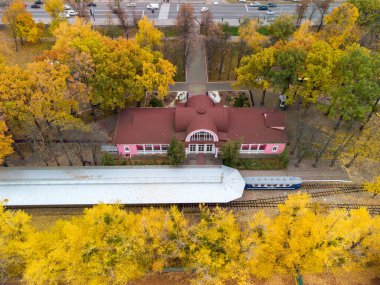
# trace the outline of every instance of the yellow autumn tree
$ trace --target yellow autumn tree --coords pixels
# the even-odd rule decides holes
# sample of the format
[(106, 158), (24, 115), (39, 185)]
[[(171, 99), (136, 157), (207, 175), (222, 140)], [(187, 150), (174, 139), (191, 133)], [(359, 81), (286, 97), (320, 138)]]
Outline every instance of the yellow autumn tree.
[(28, 284), (71, 284), (75, 285), (96, 284), (125, 284), (129, 281), (143, 276), (148, 266), (144, 262), (144, 255), (146, 250), (144, 240), (144, 234), (138, 226), (139, 219), (138, 215), (126, 212), (116, 205), (99, 205), (93, 208), (85, 210), (83, 216), (67, 221), (60, 221), (52, 228), (45, 232), (40, 232), (30, 237), (30, 249), (26, 258), (26, 267), (24, 278)]
[(201, 220), (191, 229), (189, 234), (191, 243), (189, 245), (188, 262), (188, 267), (195, 270), (196, 277), (193, 281), (194, 284), (210, 284), (221, 285), (228, 281), (238, 283), (242, 283), (246, 281), (248, 277), (245, 265), (245, 259), (241, 252), (242, 237), (240, 228), (234, 215), (230, 212), (217, 208), (213, 212), (206, 208), (201, 208)]
[(30, 17), (30, 13), (26, 11), (25, 5), (23, 1), (21, 0), (15, 0), (11, 2), (11, 3), (3, 12), (2, 22), (7, 25), (13, 38), (14, 39), (16, 52), (18, 51), (18, 47), (17, 38), (19, 35), (20, 26), (22, 27), (23, 23), (24, 22), (19, 20), (25, 17), (31, 18)]
[(12, 135), (7, 135), (6, 133), (8, 129), (5, 123), (6, 122), (4, 122), (0, 120), (0, 163), (3, 163), (4, 158), (9, 155), (13, 153), (13, 150), (12, 145), (14, 141), (13, 140), (11, 136)]
[(6, 284), (9, 279), (16, 277), (21, 277), (24, 269), (24, 252), (25, 248), (24, 246), (32, 230), (29, 223), (31, 217), (22, 211), (17, 211), (5, 210), (1, 200), (0, 205), (0, 284)]
[(149, 19), (145, 16), (140, 20), (138, 22), (138, 31), (135, 36), (135, 38), (140, 47), (145, 47), (150, 49), (153, 50), (157, 49), (161, 44), (162, 36), (163, 38), (163, 33), (159, 30), (155, 28), (153, 22), (149, 21)]
[(144, 209), (138, 216), (138, 224), (139, 230), (143, 232), (143, 235), (145, 246), (144, 258), (147, 269), (156, 272), (161, 271), (165, 267), (182, 267), (186, 258), (186, 251), (189, 240), (189, 227), (188, 222), (184, 216), (176, 207), (172, 207), (170, 210), (158, 209)]
[(239, 36), (240, 39), (255, 53), (261, 50), (265, 44), (267, 44), (269, 40), (269, 37), (261, 34), (257, 31), (259, 30), (260, 26), (259, 22), (255, 20), (250, 20), (244, 25), (240, 25), (238, 30)]
[(343, 3), (341, 6), (335, 7), (331, 13), (325, 17), (325, 25), (323, 29), (319, 34), (320, 37), (325, 40), (334, 48), (343, 48), (353, 43), (357, 42), (360, 38), (360, 33), (358, 28), (356, 24), (358, 19), (359, 15), (358, 9), (353, 4), (347, 3)]
[(380, 194), (380, 176), (377, 176), (372, 182), (368, 182), (364, 183), (364, 189), (369, 192), (373, 193), (374, 195), (375, 196), (379, 194)]
[[(340, 267), (351, 268), (361, 266), (375, 261), (379, 253), (379, 248), (372, 248), (365, 253), (365, 246), (376, 245), (379, 234), (378, 218), (371, 217), (365, 209), (355, 210), (348, 213), (344, 210), (335, 210), (328, 212), (320, 211), (310, 208), (310, 198), (308, 194), (296, 194), (290, 196), (284, 204), (278, 206), (279, 214), (269, 222), (263, 213), (256, 214), (253, 218), (253, 222), (264, 218), (264, 222), (255, 222), (250, 226), (247, 240), (252, 245), (247, 257), (250, 271), (254, 275), (261, 278), (268, 278), (274, 274), (301, 276), (307, 273), (318, 273), (330, 268), (336, 268)], [(359, 261), (362, 255), (364, 257), (363, 261)]]

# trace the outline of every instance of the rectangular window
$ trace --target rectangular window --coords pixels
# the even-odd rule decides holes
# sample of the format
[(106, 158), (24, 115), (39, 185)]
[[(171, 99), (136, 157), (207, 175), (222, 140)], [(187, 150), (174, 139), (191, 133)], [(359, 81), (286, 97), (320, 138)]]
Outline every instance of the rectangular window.
[(204, 150), (204, 145), (198, 145), (198, 151), (203, 152)]
[(159, 151), (160, 149), (160, 145), (154, 145), (153, 147), (155, 151)]
[(272, 152), (276, 152), (278, 150), (278, 146), (273, 146), (272, 151)]
[(265, 150), (266, 146), (265, 144), (261, 145), (260, 144), (259, 150)]
[(208, 152), (212, 152), (213, 148), (213, 145), (207, 145), (206, 150)]
[(128, 146), (125, 146), (124, 148), (125, 152), (130, 152), (130, 150)]
[(251, 145), (250, 148), (250, 150), (257, 150), (258, 149), (258, 145)]
[(161, 148), (163, 151), (167, 151), (169, 146), (167, 145), (161, 145)]
[(249, 145), (248, 144), (244, 144), (241, 146), (241, 150), (249, 150)]
[(195, 152), (196, 150), (196, 145), (190, 145), (190, 152)]
[(152, 151), (153, 147), (152, 149), (152, 145), (145, 145), (145, 150), (148, 151)]
[(144, 150), (144, 146), (142, 145), (138, 145), (136, 146), (138, 151), (143, 151)]

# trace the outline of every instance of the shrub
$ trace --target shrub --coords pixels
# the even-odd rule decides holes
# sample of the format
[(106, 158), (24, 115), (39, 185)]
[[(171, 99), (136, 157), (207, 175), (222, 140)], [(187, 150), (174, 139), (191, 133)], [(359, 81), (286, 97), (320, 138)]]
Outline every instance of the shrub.
[(240, 149), (241, 141), (227, 141), (226, 143), (222, 145), (221, 150), (221, 157), (223, 161), (223, 163), (227, 166), (234, 167), (239, 161), (239, 153)]
[(183, 143), (174, 137), (173, 138), (169, 146), (167, 154), (168, 156), (168, 158), (171, 164), (176, 165), (182, 164), (186, 157), (185, 147)]
[(109, 153), (105, 153), (102, 158), (101, 163), (104, 166), (113, 166), (115, 165), (115, 161), (114, 157), (110, 154)]

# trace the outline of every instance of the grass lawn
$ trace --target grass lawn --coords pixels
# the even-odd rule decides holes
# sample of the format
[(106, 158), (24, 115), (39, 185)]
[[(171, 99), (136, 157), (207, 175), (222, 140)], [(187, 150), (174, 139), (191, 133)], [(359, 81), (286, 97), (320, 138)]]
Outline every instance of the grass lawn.
[(164, 26), (162, 27), (157, 27), (164, 35), (166, 37), (174, 37), (178, 36), (175, 26)]
[(169, 60), (170, 62), (176, 66), (177, 70), (176, 75), (174, 79), (177, 82), (185, 82), (186, 80), (185, 70), (184, 57), (184, 48), (180, 41), (177, 39), (169, 39), (171, 38), (164, 40), (162, 45), (161, 47), (161, 51), (163, 54), (165, 59)]
[(35, 43), (31, 43), (25, 42), (23, 46), (18, 40), (19, 51), (17, 53), (15, 50), (15, 44), (13, 38), (11, 38), (7, 30), (3, 26), (0, 30), (0, 42), (4, 43), (6, 51), (5, 50), (6, 63), (10, 65), (18, 65), (24, 67), (29, 63), (34, 61), (35, 57), (42, 55), (42, 51), (50, 49), (54, 43), (54, 41), (44, 41)]
[(212, 65), (211, 74), (209, 71), (209, 81), (220, 81), (218, 80), (224, 81), (235, 80), (236, 76), (235, 71), (237, 64), (238, 48), (238, 44), (236, 43), (230, 42), (229, 47), (225, 53), (224, 58), (225, 58), (224, 63), (221, 74), (221, 78), (219, 80), (218, 75), (218, 67), (220, 63), (220, 56), (215, 56)]

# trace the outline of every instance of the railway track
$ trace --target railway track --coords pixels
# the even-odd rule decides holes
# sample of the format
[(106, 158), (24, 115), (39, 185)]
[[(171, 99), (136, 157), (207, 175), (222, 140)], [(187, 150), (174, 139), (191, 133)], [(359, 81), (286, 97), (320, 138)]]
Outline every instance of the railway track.
[[(333, 182), (334, 183), (304, 183), (301, 190), (308, 190), (308, 194), (313, 198), (325, 197), (329, 197), (341, 194), (364, 192), (363, 186), (361, 184)], [(204, 205), (210, 208), (220, 207), (222, 208), (236, 210), (259, 209), (271, 208), (273, 209), (277, 208), (277, 205), (285, 202), (289, 195), (283, 195), (281, 196), (250, 200), (234, 201), (226, 203), (208, 203)], [(168, 209), (173, 206), (175, 206), (181, 210), (190, 210), (199, 211), (199, 206), (202, 204), (196, 203), (187, 203), (185, 204), (140, 204), (124, 205), (123, 208), (132, 210), (135, 209), (137, 210), (151, 207)], [(357, 209), (365, 206), (372, 215), (380, 215), (380, 205), (362, 204), (334, 203), (323, 203), (327, 208), (336, 209), (345, 209), (349, 210), (353, 209)], [(71, 209), (76, 207), (64, 206), (66, 207), (42, 207), (46, 209), (54, 209), (54, 213), (48, 214), (45, 215), (78, 215), (78, 213), (65, 213), (65, 210)], [(34, 207), (22, 207), (22, 209), (37, 209)], [(77, 209), (86, 208), (82, 206), (76, 206)], [(317, 189), (328, 189), (320, 191)], [(311, 190), (318, 190), (318, 191), (309, 191)]]
[(342, 189), (349, 190), (347, 189), (353, 190), (355, 189), (364, 191), (363, 186), (362, 184), (353, 183), (347, 182), (324, 182), (320, 183), (316, 182), (303, 182), (301, 189), (310, 190), (329, 189)]

